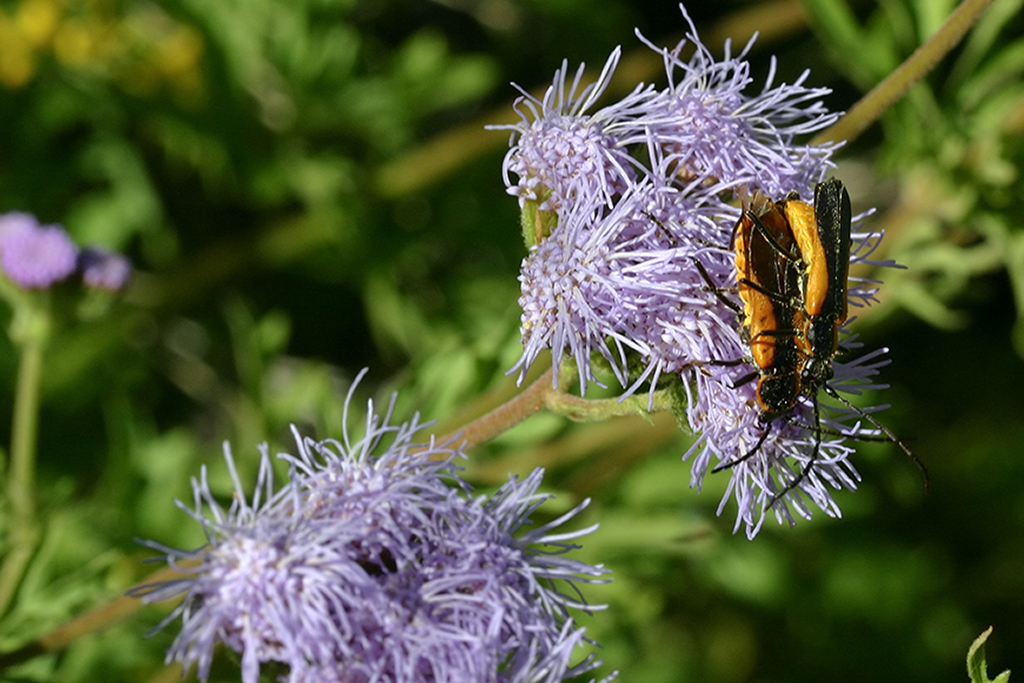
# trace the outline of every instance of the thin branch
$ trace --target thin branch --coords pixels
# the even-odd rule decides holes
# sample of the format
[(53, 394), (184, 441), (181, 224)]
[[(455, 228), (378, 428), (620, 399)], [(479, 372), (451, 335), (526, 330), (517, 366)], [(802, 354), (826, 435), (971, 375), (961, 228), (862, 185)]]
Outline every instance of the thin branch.
[[(0, 654), (0, 671), (44, 654), (61, 650), (83, 636), (100, 631), (109, 627), (141, 609), (145, 604), (139, 598), (122, 595), (71, 620), (50, 632), (12, 651)], [(167, 567), (152, 574), (136, 588), (182, 578), (181, 572), (174, 568)]]
[(834, 142), (853, 140), (877, 120), (894, 103), (903, 97), (908, 90), (934, 68), (936, 64), (958, 44), (993, 0), (964, 0), (934, 35), (920, 47), (892, 73), (867, 94), (833, 125), (812, 139), (811, 144), (818, 145)]

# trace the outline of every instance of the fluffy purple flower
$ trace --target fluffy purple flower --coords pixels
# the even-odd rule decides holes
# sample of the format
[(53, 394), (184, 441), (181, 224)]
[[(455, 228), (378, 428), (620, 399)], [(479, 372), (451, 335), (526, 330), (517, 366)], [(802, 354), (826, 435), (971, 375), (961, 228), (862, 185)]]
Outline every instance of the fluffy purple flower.
[(78, 253), (78, 248), (62, 227), (55, 225), (40, 226), (34, 217), (27, 214), (15, 212), (0, 216), (0, 264), (5, 275), (18, 286), (28, 289), (44, 289), (65, 279), (75, 271)]
[[(729, 499), (735, 498), (738, 508), (736, 529), (743, 525), (749, 538), (756, 535), (770, 511), (779, 522), (795, 523), (794, 513), (808, 519), (813, 515), (808, 502), (835, 518), (842, 515), (831, 494), (835, 490), (854, 490), (861, 478), (849, 458), (855, 452), (848, 440), (878, 438), (878, 430), (864, 423), (862, 416), (843, 405), (836, 405), (822, 391), (816, 396), (800, 396), (792, 413), (769, 423), (763, 420), (755, 403), (756, 381), (749, 381), (750, 364), (729, 365), (710, 363), (688, 369), (683, 376), (688, 401), (686, 415), (690, 428), (701, 436), (684, 458), (693, 457), (691, 485), (699, 489), (710, 467), (715, 473), (728, 468), (731, 480), (718, 511), (720, 515)], [(887, 362), (884, 348), (845, 361), (833, 360), (834, 377), (827, 384), (836, 392), (858, 394), (867, 390), (886, 388), (873, 379)], [(714, 328), (722, 335), (715, 339), (718, 361), (750, 356), (738, 334), (738, 322), (730, 326)], [(877, 233), (852, 233), (851, 263), (866, 263), (876, 266), (895, 264), (869, 259), (882, 237)], [(735, 298), (735, 294), (722, 291), (710, 293), (706, 303), (705, 328), (736, 315), (721, 299)], [(853, 281), (847, 295), (851, 306), (861, 307), (873, 301), (875, 281)], [(731, 274), (732, 281), (719, 279), (729, 267), (722, 264), (727, 255), (708, 250), (701, 262), (718, 283), (735, 285), (735, 273)], [(845, 329), (841, 329), (841, 346), (851, 353), (862, 347)], [(821, 430), (815, 429), (815, 401)], [(874, 413), (881, 408), (867, 408), (865, 413)], [(853, 218), (856, 224), (864, 215)]]
[[(863, 417), (826, 397), (799, 396), (792, 414), (766, 422), (756, 401), (749, 346), (741, 335), (733, 234), (742, 209), (758, 192), (778, 200), (792, 191), (808, 198), (829, 169), (835, 145), (808, 145), (796, 140), (827, 127), (839, 117), (822, 105), (827, 89), (806, 87), (807, 71), (792, 84), (775, 84), (774, 60), (766, 83), (755, 93), (746, 56), (750, 43), (734, 58), (727, 43), (723, 60), (716, 60), (699, 40), (685, 9), (681, 8), (690, 30), (685, 41), (668, 50), (639, 39), (663, 56), (670, 85), (659, 92), (640, 85), (619, 104), (610, 104), (592, 117), (584, 114), (618, 62), (618, 51), (612, 54), (594, 91), (575, 96), (578, 76), (565, 96), (567, 72), (563, 64), (542, 103), (526, 99), (532, 117), (517, 125), (503, 170), (511, 193), (520, 197), (525, 226), (545, 226), (526, 238), (530, 249), (520, 272), (523, 355), (513, 369), (524, 373), (544, 348), (552, 352), (557, 387), (559, 364), (570, 355), (579, 372), (581, 394), (598, 378), (597, 365), (608, 366), (627, 396), (647, 385), (652, 404), (657, 390), (674, 392), (676, 409), (700, 438), (685, 458), (692, 458), (691, 484), (699, 488), (708, 472), (729, 469), (730, 484), (718, 512), (733, 497), (738, 504), (737, 525), (755, 536), (769, 511), (781, 522), (811, 516), (811, 504), (836, 517), (840, 514), (830, 491), (855, 488), (860, 477), (849, 461), (850, 439), (871, 438), (877, 431), (863, 426)], [(882, 361), (873, 353), (847, 362), (835, 361), (830, 390), (855, 393), (870, 386)], [(847, 295), (854, 308), (872, 302), (874, 283), (852, 281)], [(878, 242), (878, 235), (854, 235), (851, 261), (866, 260)], [(588, 144), (566, 142), (582, 130)], [(692, 44), (694, 55), (685, 61), (678, 56)], [(844, 333), (843, 348), (857, 348)], [(509, 180), (510, 171), (520, 178), (516, 185)]]
[(565, 558), (569, 539), (591, 532), (548, 533), (577, 513), (586, 503), (547, 526), (522, 531), (544, 496), (536, 494), (542, 477), (539, 469), (521, 482), (514, 478), (489, 499), (469, 497), (450, 460), (461, 452), (447, 445), (414, 443), (420, 423), (390, 424), (391, 409), (382, 417), (374, 414), (371, 403), (364, 437), (317, 442), (296, 436), (298, 455), (280, 455), (291, 465), (289, 481), (274, 491), (269, 453), (263, 449), (259, 479), (250, 503), (227, 451), (225, 455), (237, 490), (227, 511), (212, 495), (204, 472), (194, 484), (194, 507), (185, 510), (206, 529), (209, 544), (191, 553), (158, 546), (173, 567), (190, 558), (199, 564), (180, 570), (189, 577), (141, 591), (150, 602), (185, 594), (182, 602), (161, 626), (181, 616), (182, 629), (168, 653), (168, 660), (197, 665), (199, 678), (205, 681), (218, 641), (241, 654), (243, 682), (254, 683), (267, 662), (286, 664), (289, 681), (560, 681), (598, 665), (591, 657), (571, 664), (584, 633), (567, 612), (568, 607), (591, 609), (574, 600), (576, 582), (599, 582), (605, 570)]
[[(640, 85), (620, 101), (591, 113), (590, 109), (605, 92), (621, 56), (621, 49), (616, 48), (609, 57), (597, 81), (581, 88), (584, 65), (579, 67), (571, 84), (567, 84), (568, 64), (564, 61), (541, 101), (517, 86), (522, 95), (514, 104), (523, 121), (513, 125), (491, 127), (512, 130), (511, 148), (504, 160), (503, 171), (509, 193), (519, 198), (521, 207), (533, 201), (540, 210), (558, 211), (573, 203), (583, 206), (608, 206), (637, 178), (640, 162), (628, 153), (627, 146), (643, 139), (643, 125), (636, 120), (648, 107), (654, 93), (653, 87)], [(518, 180), (513, 182), (509, 174), (517, 175)]]
[(88, 287), (115, 292), (119, 291), (127, 285), (132, 273), (132, 265), (130, 260), (121, 254), (94, 247), (84, 249), (80, 254), (77, 267), (82, 274), (83, 283)]
[[(860, 477), (847, 459), (853, 450), (839, 437), (826, 436), (817, 447), (811, 398), (803, 396), (789, 421), (763, 422), (755, 400), (756, 382), (744, 381), (752, 367), (743, 361), (750, 349), (742, 340), (736, 311), (722, 300), (737, 297), (726, 290), (736, 286), (732, 251), (711, 245), (729, 243), (731, 230), (684, 206), (676, 193), (662, 187), (662, 191), (629, 192), (603, 220), (576, 228), (591, 239), (578, 239), (576, 269), (549, 280), (578, 296), (577, 310), (597, 301), (615, 303), (601, 307), (605, 336), (590, 339), (592, 349), (604, 339), (615, 339), (619, 354), (639, 358), (643, 371), (633, 377), (626, 394), (648, 381), (652, 392), (674, 377), (684, 395), (685, 417), (691, 429), (702, 437), (686, 458), (694, 456), (691, 485), (700, 488), (709, 468), (730, 468), (730, 484), (719, 510), (733, 497), (738, 504), (737, 527), (744, 525), (750, 537), (756, 534), (770, 508), (780, 521), (792, 521), (791, 504), (800, 516), (811, 517), (803, 496), (832, 516), (840, 514), (829, 489), (854, 488)], [(874, 435), (875, 431), (849, 424), (849, 411), (822, 406), (819, 411), (824, 429), (850, 435)], [(865, 382), (877, 369), (859, 362), (835, 364), (834, 388), (841, 391), (853, 382)], [(574, 283), (584, 273), (600, 283), (604, 298), (587, 297), (587, 289)], [(579, 318), (574, 333), (561, 336), (578, 341), (594, 326), (579, 325)], [(579, 367), (587, 367), (589, 348), (573, 349)], [(541, 255), (547, 243), (559, 243), (559, 230), (534, 250)], [(864, 298), (860, 289), (852, 289), (850, 298), (856, 303)], [(524, 333), (524, 359), (534, 338)], [(565, 315), (561, 325), (571, 327), (573, 318)], [(629, 372), (625, 359), (619, 368), (621, 374)], [(524, 299), (531, 292), (524, 277)], [(755, 457), (741, 458), (757, 446)], [(855, 252), (866, 251), (858, 240)], [(595, 262), (603, 265), (599, 277)]]
[[(636, 389), (642, 381), (650, 381), (651, 390), (664, 385), (661, 377), (679, 377), (677, 386), (689, 427), (701, 437), (683, 459), (692, 459), (691, 485), (700, 489), (709, 470), (729, 470), (730, 482), (718, 511), (720, 515), (730, 498), (737, 503), (736, 530), (742, 525), (750, 538), (757, 534), (770, 511), (779, 522), (795, 523), (795, 515), (811, 518), (809, 502), (833, 517), (841, 514), (831, 495), (832, 490), (855, 489), (860, 477), (848, 458), (854, 452), (847, 439), (877, 437), (877, 430), (864, 426), (856, 413), (843, 406), (833, 406), (823, 391), (819, 397), (800, 396), (791, 415), (765, 423), (755, 400), (757, 381), (750, 381), (749, 347), (741, 339), (734, 256), (730, 250), (710, 245), (728, 244), (732, 229), (683, 210), (673, 217), (671, 200), (658, 213), (643, 212), (658, 228), (618, 254), (629, 261), (633, 282), (628, 287), (620, 277), (616, 288), (621, 299), (644, 303), (628, 307), (635, 311), (633, 347), (643, 342), (648, 352), (641, 356), (644, 370), (628, 390)], [(847, 362), (833, 361), (834, 377), (828, 384), (838, 392), (858, 392), (879, 387), (872, 379), (886, 362), (878, 351)], [(880, 238), (876, 233), (854, 233), (851, 262), (868, 261)], [(873, 298), (873, 282), (852, 285), (848, 297), (852, 306), (864, 306)], [(853, 351), (860, 346), (843, 331), (843, 347)], [(815, 430), (815, 399), (822, 431)]]
[[(537, 231), (526, 238), (532, 249), (521, 267), (523, 355), (515, 367), (524, 373), (544, 347), (552, 350), (557, 387), (559, 362), (566, 352), (576, 361), (582, 390), (596, 379), (590, 356), (597, 351), (629, 394), (647, 380), (653, 392), (662, 373), (676, 374), (725, 352), (736, 355), (735, 315), (706, 314), (707, 284), (693, 262), (700, 260), (727, 285), (734, 283), (731, 257), (705, 255), (727, 246), (738, 215), (735, 199), (760, 189), (775, 197), (794, 189), (806, 195), (829, 167), (830, 146), (795, 146), (793, 137), (819, 129), (835, 120), (819, 100), (828, 90), (803, 88), (804, 74), (795, 85), (771, 86), (771, 78), (758, 95), (744, 94), (751, 81), (745, 53), (716, 62), (698, 39), (691, 23), (690, 39), (697, 51), (687, 64), (677, 57), (685, 42), (668, 51), (655, 48), (664, 56), (670, 84), (663, 92), (639, 84), (627, 97), (589, 116), (586, 111), (604, 90), (618, 62), (619, 50), (613, 52), (597, 82), (578, 94), (580, 73), (569, 87), (564, 63), (542, 102), (522, 97), (532, 115), (513, 127), (512, 146), (503, 166), (507, 183), (524, 208), (524, 223)], [(527, 200), (555, 216), (539, 219)], [(638, 357), (642, 371), (629, 378), (628, 367)], [(517, 185), (508, 180), (510, 171), (520, 176)]]
[[(829, 158), (836, 145), (808, 145), (795, 143), (795, 138), (822, 130), (836, 121), (840, 114), (826, 110), (822, 98), (831, 92), (826, 88), (808, 88), (803, 85), (810, 73), (807, 69), (791, 84), (774, 85), (776, 63), (773, 56), (767, 81), (757, 94), (747, 92), (753, 82), (746, 56), (756, 38), (752, 38), (738, 56), (732, 57), (729, 41), (725, 45), (725, 55), (719, 62), (701, 42), (691, 20), (681, 4), (680, 8), (691, 31), (672, 49), (657, 47), (637, 32), (640, 39), (664, 59), (669, 85), (650, 106), (643, 118), (681, 176), (711, 179), (720, 186), (757, 188), (773, 197), (781, 197), (792, 190), (806, 196), (832, 165)], [(688, 44), (693, 46), (694, 55), (686, 62), (679, 57)]]
[(520, 274), (521, 290), (520, 303), (523, 310), (521, 325), (524, 352), (517, 366), (524, 375), (541, 350), (549, 347), (554, 355), (554, 382), (557, 387), (559, 366), (565, 351), (572, 355), (579, 371), (581, 392), (585, 392), (588, 382), (597, 381), (591, 365), (591, 356), (594, 351), (602, 356), (623, 386), (628, 381), (626, 350), (648, 353), (647, 347), (633, 336), (625, 323), (628, 317), (627, 302), (623, 299), (619, 284), (622, 268), (626, 265), (618, 249), (626, 240), (639, 211), (643, 211), (643, 192), (636, 192), (637, 203), (619, 202), (608, 216), (602, 216), (602, 210), (587, 206), (568, 212), (553, 233), (534, 247), (524, 261)]
[[(653, 390), (661, 373), (677, 374), (687, 368), (707, 361), (720, 348), (714, 341), (723, 335), (708, 328), (734, 327), (734, 314), (717, 319), (707, 315), (707, 286), (693, 262), (711, 241), (728, 239), (709, 218), (687, 208), (684, 196), (677, 188), (656, 186), (650, 178), (631, 187), (609, 211), (569, 212), (552, 235), (533, 248), (525, 260), (520, 274), (521, 290), (523, 355), (516, 367), (526, 371), (543, 347), (553, 351), (556, 387), (561, 359), (567, 351), (574, 359), (580, 374), (581, 392), (585, 392), (588, 382), (597, 381), (590, 358), (597, 351), (629, 394), (648, 379)], [(629, 358), (640, 358), (644, 371), (630, 378)]]
[(38, 220), (33, 215), (22, 212), (9, 212), (5, 214), (0, 214), (0, 245), (12, 236), (18, 233), (30, 232), (39, 228)]

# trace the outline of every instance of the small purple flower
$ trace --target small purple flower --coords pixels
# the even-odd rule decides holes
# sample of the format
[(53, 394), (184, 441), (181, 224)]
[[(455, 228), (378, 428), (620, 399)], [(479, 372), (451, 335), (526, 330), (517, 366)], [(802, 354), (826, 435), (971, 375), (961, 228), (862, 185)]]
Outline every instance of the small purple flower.
[[(606, 90), (621, 56), (621, 49), (616, 48), (609, 57), (597, 81), (580, 89), (584, 66), (580, 66), (568, 87), (568, 63), (563, 63), (541, 101), (517, 86), (522, 95), (514, 104), (523, 121), (516, 124), (491, 128), (512, 130), (511, 148), (505, 158), (503, 170), (509, 193), (519, 198), (521, 208), (528, 201), (535, 202), (540, 210), (559, 211), (574, 203), (584, 207), (608, 206), (636, 179), (641, 163), (627, 152), (627, 146), (643, 139), (643, 126), (635, 119), (646, 110), (654, 92), (653, 87), (640, 85), (619, 102), (590, 113), (589, 111)], [(509, 174), (515, 174), (519, 179), (513, 183)]]
[[(581, 392), (585, 392), (588, 381), (596, 381), (590, 359), (593, 351), (599, 352), (629, 395), (647, 380), (653, 392), (662, 373), (677, 374), (692, 366), (703, 364), (722, 351), (722, 342), (737, 340), (733, 358), (740, 353), (733, 312), (709, 308), (709, 293), (695, 262), (714, 240), (728, 240), (728, 232), (719, 230), (711, 219), (687, 207), (682, 194), (673, 187), (657, 187), (648, 179), (630, 188), (610, 211), (597, 215), (567, 214), (563, 226), (533, 249), (524, 262), (520, 277), (524, 353), (517, 366), (525, 372), (543, 347), (553, 350), (556, 387), (558, 366), (565, 351), (573, 356), (580, 374)], [(720, 258), (712, 270), (722, 278), (732, 278), (732, 263)], [(644, 371), (630, 378), (629, 356), (640, 359)]]
[(0, 216), (0, 265), (8, 278), (18, 286), (28, 289), (45, 289), (65, 279), (75, 271), (78, 253), (78, 248), (62, 227), (55, 225), (39, 226), (35, 218), (27, 214), (15, 212)]
[(39, 228), (38, 220), (33, 215), (22, 212), (10, 212), (5, 214), (0, 214), (0, 245), (12, 236), (18, 233), (31, 232)]
[(570, 211), (552, 234), (534, 247), (524, 261), (520, 275), (521, 291), (523, 355), (513, 370), (520, 368), (523, 377), (542, 349), (549, 348), (553, 352), (554, 382), (558, 386), (558, 369), (563, 355), (567, 350), (575, 360), (580, 378), (581, 392), (585, 392), (588, 382), (601, 382), (595, 377), (591, 364), (591, 353), (599, 352), (624, 387), (627, 382), (626, 349), (647, 353), (647, 347), (631, 336), (624, 325), (627, 315), (618, 285), (618, 276), (622, 266), (615, 246), (622, 240), (622, 232), (630, 226), (631, 213), (643, 207), (621, 201), (607, 217), (602, 217), (599, 210), (581, 206), (579, 211)]
[[(699, 489), (709, 469), (730, 471), (730, 483), (718, 511), (722, 512), (729, 498), (735, 498), (738, 506), (736, 529), (742, 524), (751, 539), (758, 533), (769, 510), (781, 522), (796, 523), (792, 512), (809, 519), (812, 514), (808, 501), (834, 518), (842, 515), (831, 494), (832, 490), (854, 490), (861, 478), (848, 458), (853, 452), (848, 439), (876, 438), (877, 430), (863, 424), (861, 416), (843, 405), (834, 405), (822, 390), (817, 397), (800, 396), (793, 413), (768, 423), (763, 420), (755, 400), (756, 381), (750, 381), (751, 366), (709, 363), (688, 369), (683, 377), (688, 399), (687, 422), (700, 438), (683, 459), (693, 458), (691, 485)], [(827, 383), (834, 391), (858, 394), (865, 390), (885, 388), (872, 380), (887, 362), (882, 349), (845, 361), (833, 360), (834, 377)], [(738, 322), (731, 327), (718, 327), (716, 360), (726, 361), (750, 356), (738, 335)], [(871, 262), (868, 257), (878, 243), (879, 234), (854, 232), (851, 262)], [(704, 327), (737, 314), (716, 296), (708, 299)], [(858, 285), (849, 288), (850, 305), (861, 306), (870, 302), (874, 289)], [(841, 346), (855, 352), (861, 345), (843, 328)], [(712, 262), (702, 261), (711, 273), (722, 272)], [(736, 296), (720, 290), (719, 295), (727, 298)], [(818, 423), (815, 418), (815, 401), (817, 405)], [(813, 426), (820, 422), (820, 431)]]
[[(181, 616), (182, 629), (168, 653), (168, 660), (197, 665), (199, 679), (207, 679), (215, 646), (219, 641), (242, 655), (242, 681), (256, 683), (263, 665), (274, 661), (289, 667), (288, 681), (560, 681), (596, 667), (592, 658), (570, 663), (584, 636), (566, 609), (597, 609), (578, 603), (575, 582), (598, 583), (607, 571), (562, 556), (573, 547), (565, 542), (593, 530), (550, 534), (587, 503), (548, 525), (522, 531), (544, 496), (537, 495), (542, 473), (538, 470), (521, 482), (513, 478), (491, 498), (470, 498), (451, 461), (460, 451), (445, 444), (413, 442), (421, 427), (416, 418), (398, 426), (389, 421), (394, 402), (383, 417), (369, 410), (364, 437), (317, 442), (297, 436), (298, 455), (280, 455), (291, 465), (289, 481), (274, 491), (269, 454), (264, 447), (259, 477), (251, 503), (239, 480), (229, 452), (224, 453), (237, 490), (227, 511), (212, 496), (205, 473), (194, 484), (194, 508), (183, 508), (206, 529), (209, 544), (195, 551), (180, 551), (153, 544), (188, 578), (144, 588), (137, 593), (152, 602), (184, 594), (184, 600), (160, 627)], [(181, 560), (198, 560), (198, 566), (180, 569)]]
[[(768, 77), (760, 92), (752, 95), (745, 93), (752, 83), (749, 63), (745, 58), (754, 41), (753, 37), (738, 56), (732, 58), (729, 41), (725, 46), (725, 57), (719, 62), (701, 42), (684, 6), (679, 6), (690, 29), (686, 37), (672, 49), (657, 47), (637, 32), (639, 39), (663, 57), (669, 83), (642, 119), (652, 127), (654, 137), (665, 146), (665, 154), (684, 177), (708, 178), (723, 186), (757, 188), (775, 198), (794, 190), (806, 196), (832, 165), (829, 158), (836, 145), (801, 145), (794, 142), (795, 137), (820, 131), (835, 122), (840, 114), (826, 110), (822, 98), (831, 92), (826, 88), (808, 88), (803, 86), (809, 75), (809, 70), (803, 72), (792, 85), (784, 83), (774, 86), (776, 63), (773, 57)], [(678, 58), (689, 42), (695, 52), (687, 63)]]
[(77, 267), (82, 274), (84, 284), (89, 287), (114, 292), (120, 291), (127, 285), (132, 273), (132, 265), (130, 260), (121, 254), (94, 247), (83, 249), (79, 256)]

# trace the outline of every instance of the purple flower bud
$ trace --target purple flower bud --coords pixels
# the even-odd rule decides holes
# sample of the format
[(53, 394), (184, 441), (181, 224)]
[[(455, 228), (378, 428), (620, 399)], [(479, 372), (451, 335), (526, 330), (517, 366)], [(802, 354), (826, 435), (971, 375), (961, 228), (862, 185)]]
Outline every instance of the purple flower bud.
[(121, 254), (94, 247), (85, 248), (79, 255), (78, 269), (82, 274), (84, 284), (89, 287), (114, 292), (120, 291), (127, 285), (132, 273), (132, 265), (129, 259)]
[(75, 270), (78, 253), (78, 248), (62, 227), (55, 225), (39, 226), (34, 217), (23, 213), (8, 213), (0, 217), (0, 263), (6, 276), (18, 286), (28, 289), (44, 289), (68, 277)]
[(5, 214), (0, 214), (0, 246), (2, 246), (3, 242), (11, 236), (19, 232), (32, 231), (38, 229), (39, 225), (37, 219), (33, 215), (22, 212), (10, 212)]

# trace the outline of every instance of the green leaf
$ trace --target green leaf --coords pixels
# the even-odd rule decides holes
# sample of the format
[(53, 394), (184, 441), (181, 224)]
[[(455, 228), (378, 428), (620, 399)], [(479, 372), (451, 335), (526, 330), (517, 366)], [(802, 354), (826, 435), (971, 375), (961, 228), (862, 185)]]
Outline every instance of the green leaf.
[(993, 628), (989, 627), (975, 640), (969, 649), (967, 660), (967, 670), (972, 683), (1006, 683), (1009, 681), (1010, 671), (1008, 670), (998, 675), (994, 680), (989, 678), (987, 672), (987, 665), (985, 657), (984, 646), (988, 637), (992, 632)]
[[(803, 0), (812, 25), (822, 44), (831, 55), (833, 61), (858, 87), (867, 90), (879, 80), (878, 74), (885, 71), (885, 63), (890, 59), (883, 59), (878, 64), (879, 58), (892, 53), (891, 38), (887, 36), (872, 35), (861, 26), (848, 3), (831, 0)], [(849, 59), (848, 55), (857, 55), (857, 59)], [(879, 39), (885, 44), (877, 44)]]

